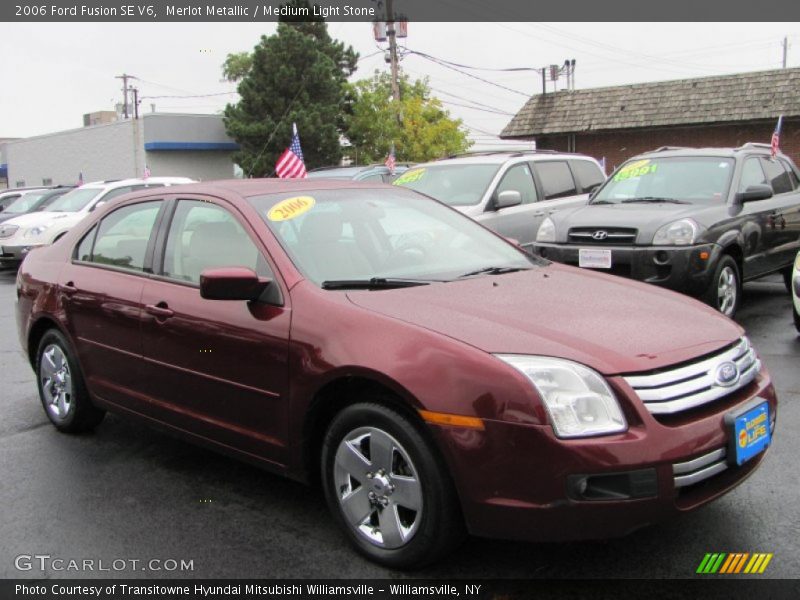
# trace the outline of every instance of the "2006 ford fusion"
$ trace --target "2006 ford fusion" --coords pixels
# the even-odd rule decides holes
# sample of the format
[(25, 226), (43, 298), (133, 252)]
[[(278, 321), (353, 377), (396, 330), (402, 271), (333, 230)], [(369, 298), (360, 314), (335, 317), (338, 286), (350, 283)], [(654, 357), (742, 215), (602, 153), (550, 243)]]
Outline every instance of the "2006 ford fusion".
[(373, 560), (395, 567), (419, 566), (446, 554), (466, 534), (532, 540), (560, 540), (617, 536), (713, 500), (736, 486), (758, 467), (773, 436), (777, 401), (770, 377), (738, 325), (695, 300), (645, 284), (550, 263), (531, 256), (452, 209), (407, 189), (354, 182), (249, 180), (146, 190), (125, 196), (93, 213), (54, 245), (31, 252), (19, 270), (17, 317), (21, 342), (35, 370), (44, 410), (57, 429), (71, 433), (98, 426), (106, 409), (159, 424), (187, 438), (299, 480), (320, 481), (334, 518), (355, 547)]

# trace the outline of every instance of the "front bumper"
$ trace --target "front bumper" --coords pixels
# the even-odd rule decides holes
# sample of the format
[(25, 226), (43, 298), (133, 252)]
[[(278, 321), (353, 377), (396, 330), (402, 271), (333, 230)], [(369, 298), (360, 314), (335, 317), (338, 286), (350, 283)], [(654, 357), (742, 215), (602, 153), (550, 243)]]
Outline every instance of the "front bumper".
[(0, 266), (12, 266), (19, 265), (31, 250), (42, 246), (42, 244), (30, 245), (8, 245), (0, 244)]
[[(623, 434), (572, 440), (557, 439), (550, 426), (534, 426), (487, 420), (483, 431), (441, 427), (433, 428), (453, 473), (469, 531), (477, 536), (534, 541), (562, 541), (618, 537), (710, 502), (738, 485), (757, 468), (767, 453), (763, 452), (738, 467), (721, 460), (731, 436), (723, 418), (758, 397), (768, 401), (773, 428), (776, 411), (776, 397), (767, 373), (763, 370), (752, 383), (715, 403), (678, 415), (655, 418), (638, 402), (636, 410), (625, 409), (630, 428)], [(574, 484), (589, 475), (602, 483), (616, 481), (630, 473), (629, 497), (581, 497)], [(635, 393), (619, 378), (609, 379), (619, 397), (635, 398)]]
[(575, 266), (579, 265), (579, 252), (581, 248), (606, 249), (611, 251), (612, 266), (610, 270), (600, 269), (596, 270), (646, 282), (691, 295), (698, 296), (704, 292), (710, 284), (721, 249), (713, 244), (705, 244), (690, 246), (630, 246), (557, 244), (535, 242), (532, 249), (533, 253), (549, 260)]

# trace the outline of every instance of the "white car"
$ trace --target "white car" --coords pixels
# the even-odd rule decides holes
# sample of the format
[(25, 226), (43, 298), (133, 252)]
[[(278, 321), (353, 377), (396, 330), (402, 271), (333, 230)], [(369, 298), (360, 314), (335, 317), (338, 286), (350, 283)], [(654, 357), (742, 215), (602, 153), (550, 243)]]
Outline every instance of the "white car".
[(111, 181), (100, 181), (85, 184), (65, 194), (51, 204), (47, 211), (25, 214), (0, 224), (0, 266), (18, 266), (31, 249), (53, 243), (96, 208), (114, 198), (141, 188), (167, 186), (194, 183), (194, 180), (183, 177), (151, 177), (147, 179), (131, 179)]
[(800, 253), (799, 251), (795, 259), (791, 280), (791, 290), (793, 301), (793, 309), (794, 323), (799, 334), (800, 332)]

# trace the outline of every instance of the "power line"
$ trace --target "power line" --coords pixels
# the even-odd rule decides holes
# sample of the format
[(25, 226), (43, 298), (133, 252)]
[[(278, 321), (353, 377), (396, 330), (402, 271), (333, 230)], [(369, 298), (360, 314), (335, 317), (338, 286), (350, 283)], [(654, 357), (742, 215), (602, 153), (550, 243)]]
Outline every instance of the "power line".
[(140, 99), (179, 99), (202, 98), (215, 97), (229, 95), (234, 95), (239, 93), (235, 91), (225, 92), (206, 94), (180, 95), (170, 95), (148, 96), (141, 96)]

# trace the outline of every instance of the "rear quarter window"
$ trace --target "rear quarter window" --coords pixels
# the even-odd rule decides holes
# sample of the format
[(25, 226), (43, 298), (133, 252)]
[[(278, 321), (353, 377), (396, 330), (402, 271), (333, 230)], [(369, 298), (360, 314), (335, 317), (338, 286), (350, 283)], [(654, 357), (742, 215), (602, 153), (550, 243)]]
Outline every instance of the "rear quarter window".
[(575, 160), (569, 162), (578, 185), (581, 189), (583, 193), (589, 193), (595, 190), (606, 178), (598, 165), (591, 161), (585, 160)]

